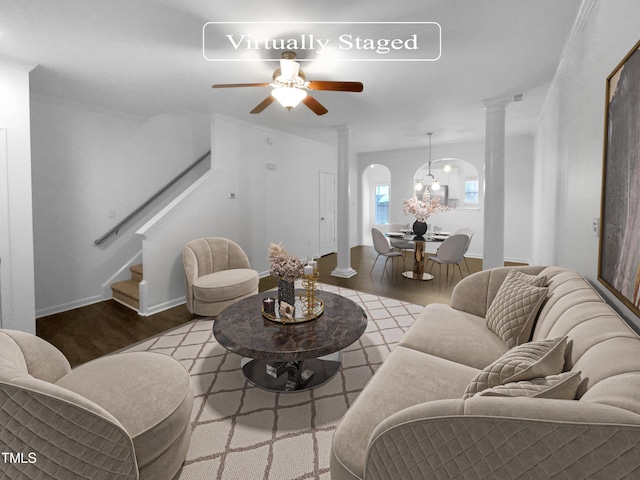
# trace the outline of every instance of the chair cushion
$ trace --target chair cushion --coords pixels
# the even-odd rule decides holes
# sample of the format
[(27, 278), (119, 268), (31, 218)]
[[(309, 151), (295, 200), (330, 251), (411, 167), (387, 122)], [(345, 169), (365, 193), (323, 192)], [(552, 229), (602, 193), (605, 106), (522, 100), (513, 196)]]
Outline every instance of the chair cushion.
[(141, 470), (148, 464), (155, 461), (183, 435), (186, 427), (189, 423), (194, 399), (189, 374), (181, 363), (166, 355), (148, 352), (132, 352), (102, 357), (79, 366), (55, 383), (94, 402), (115, 417), (125, 428), (133, 440), (138, 465)]
[(516, 270), (511, 270), (507, 276), (498, 291), (486, 314), (486, 324), (488, 328), (501, 338), (510, 347), (522, 344), (529, 340), (536, 316), (542, 304), (547, 298), (548, 288), (540, 286), (546, 281), (546, 277), (539, 277), (525, 274)]
[(259, 279), (257, 271), (250, 269), (230, 269), (216, 272), (197, 278), (193, 285), (193, 293), (195, 298), (201, 301), (211, 302), (216, 301), (221, 301), (238, 297), (252, 293), (258, 287)]
[(499, 385), (557, 374), (563, 371), (565, 361), (564, 354), (567, 340), (567, 336), (526, 343), (513, 348), (477, 374), (466, 389), (463, 398), (468, 398), (480, 391)]

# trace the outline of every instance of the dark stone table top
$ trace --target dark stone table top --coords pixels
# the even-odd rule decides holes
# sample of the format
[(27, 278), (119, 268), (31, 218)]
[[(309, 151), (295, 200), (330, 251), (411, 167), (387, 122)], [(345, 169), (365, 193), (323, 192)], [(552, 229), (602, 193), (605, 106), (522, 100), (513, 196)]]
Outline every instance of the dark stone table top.
[[(214, 321), (213, 332), (216, 339), (226, 349), (245, 357), (275, 361), (289, 361), (316, 358), (342, 350), (359, 339), (366, 329), (367, 318), (363, 309), (352, 301), (342, 296), (327, 292), (318, 291), (316, 296), (324, 302), (324, 313), (317, 319), (301, 323), (284, 324), (266, 319), (262, 315), (262, 299), (269, 297), (277, 297), (277, 292), (269, 291), (248, 297), (226, 308)], [(305, 290), (296, 290), (297, 296)]]

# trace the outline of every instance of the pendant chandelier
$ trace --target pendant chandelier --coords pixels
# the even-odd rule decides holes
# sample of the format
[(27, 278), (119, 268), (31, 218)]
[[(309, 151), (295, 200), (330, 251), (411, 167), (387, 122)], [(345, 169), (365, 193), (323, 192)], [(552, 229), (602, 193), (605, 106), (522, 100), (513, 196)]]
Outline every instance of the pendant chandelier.
[(431, 177), (431, 184), (427, 188), (433, 191), (436, 191), (440, 189), (440, 183), (431, 172), (431, 138), (434, 133), (430, 132), (426, 134), (429, 136), (429, 146), (428, 169), (428, 174), (426, 175), (420, 180), (415, 184), (415, 191), (421, 191), (424, 187), (424, 181), (427, 177)]

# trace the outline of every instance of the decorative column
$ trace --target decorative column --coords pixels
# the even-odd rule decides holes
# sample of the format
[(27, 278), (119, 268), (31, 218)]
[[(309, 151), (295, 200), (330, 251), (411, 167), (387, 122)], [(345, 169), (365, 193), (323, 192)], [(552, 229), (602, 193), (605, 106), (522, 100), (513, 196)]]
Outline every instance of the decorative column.
[(504, 244), (505, 162), (505, 127), (506, 107), (511, 101), (511, 97), (502, 97), (483, 101), (486, 113), (485, 154), (484, 224), (483, 269), (487, 269), (504, 266)]
[(349, 278), (353, 276), (357, 273), (351, 266), (350, 243), (349, 239), (350, 235), (350, 222), (349, 213), (350, 209), (349, 186), (349, 170), (350, 148), (349, 142), (350, 134), (350, 130), (347, 125), (337, 127), (338, 139), (337, 198), (337, 267), (332, 271), (331, 275), (336, 277)]

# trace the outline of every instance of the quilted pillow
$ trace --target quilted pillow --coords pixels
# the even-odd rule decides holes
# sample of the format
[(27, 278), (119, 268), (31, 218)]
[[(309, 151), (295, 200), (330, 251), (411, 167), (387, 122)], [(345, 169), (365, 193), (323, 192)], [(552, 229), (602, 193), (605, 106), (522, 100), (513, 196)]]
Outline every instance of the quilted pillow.
[(495, 386), (476, 393), (473, 397), (482, 396), (489, 396), (512, 397), (522, 396), (534, 398), (546, 398), (571, 400), (575, 399), (577, 389), (581, 379), (579, 371), (574, 372), (570, 371), (555, 375), (516, 382), (512, 382), (502, 385)]
[(502, 339), (510, 348), (528, 341), (537, 314), (548, 293), (548, 288), (540, 286), (546, 282), (546, 277), (541, 277), (525, 274), (516, 270), (511, 270), (500, 287), (486, 313), (486, 324), (488, 328)]
[(468, 398), (479, 392), (499, 385), (558, 374), (562, 372), (565, 363), (564, 354), (567, 340), (567, 336), (550, 339), (539, 340), (520, 345), (510, 350), (481, 371), (476, 376), (467, 387), (462, 398)]

